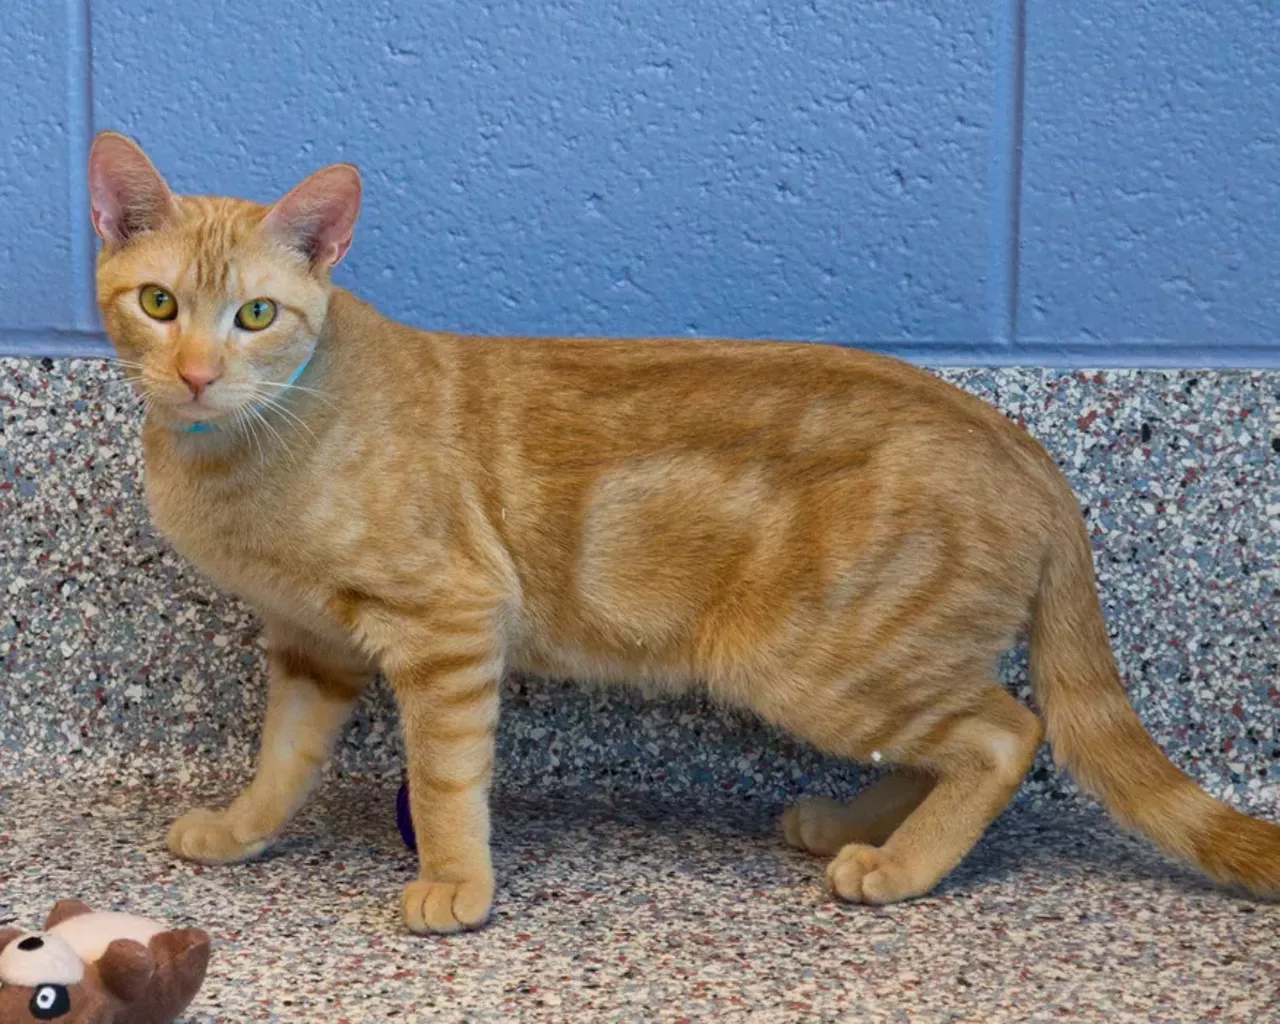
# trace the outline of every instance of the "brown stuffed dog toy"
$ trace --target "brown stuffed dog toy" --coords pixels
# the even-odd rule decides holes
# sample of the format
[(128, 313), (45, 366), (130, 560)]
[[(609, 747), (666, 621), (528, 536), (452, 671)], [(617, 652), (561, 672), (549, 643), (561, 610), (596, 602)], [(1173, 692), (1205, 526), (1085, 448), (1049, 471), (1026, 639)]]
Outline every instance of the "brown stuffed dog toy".
[(153, 920), (122, 913), (96, 913), (76, 899), (57, 903), (41, 933), (24, 933), (13, 928), (0, 929), (0, 1024), (55, 1021), (61, 1024), (168, 1024), (189, 1005), (204, 981), (211, 948), (210, 936), (198, 929), (169, 930)]

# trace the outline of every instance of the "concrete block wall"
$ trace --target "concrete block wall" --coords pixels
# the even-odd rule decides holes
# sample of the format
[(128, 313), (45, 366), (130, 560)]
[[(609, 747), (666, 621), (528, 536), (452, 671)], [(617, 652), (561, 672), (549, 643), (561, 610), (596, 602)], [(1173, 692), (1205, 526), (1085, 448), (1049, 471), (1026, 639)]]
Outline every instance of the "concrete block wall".
[[(1280, 821), (1280, 302), (1280, 31), (1276, 0), (773, 0), (0, 0), (0, 358), (0, 415), (0, 923), (38, 921), (63, 894), (212, 931), (214, 967), (187, 1021), (740, 1019), (904, 1020), (1277, 1020), (1277, 910), (1217, 893), (1075, 805), (1074, 788), (1042, 752), (1013, 809), (932, 897), (888, 909), (838, 905), (827, 895), (822, 862), (781, 848), (773, 813), (800, 794), (849, 795), (869, 777), (731, 710), (513, 677), (505, 685), (493, 822), (499, 893), (493, 928), (439, 942), (402, 936), (396, 895), (415, 868), (392, 823), (403, 758), (389, 693), (377, 687), (344, 735), (326, 783), (274, 857), (217, 871), (174, 862), (162, 839), (177, 813), (230, 800), (253, 763), (266, 690), (260, 628), (250, 609), (214, 589), (156, 535), (147, 516), (135, 405), (117, 366), (95, 357), (107, 352), (94, 309), (84, 158), (97, 127), (139, 136), (177, 189), (271, 199), (322, 163), (355, 159), (367, 175), (366, 214), (340, 279), (393, 315), (422, 326), (492, 332), (777, 336), (869, 345), (945, 369), (939, 372), (1024, 424), (1060, 462), (1086, 513), (1113, 647), (1138, 714), (1172, 759), (1211, 792), (1247, 811)], [(1004, 679), (1026, 697), (1022, 660), (1011, 657)]]
[(1273, 0), (1050, 4), (1044, 0), (915, 4), (902, 0), (689, 3), (676, 0), (509, 0), (503, 3), (283, 0), (195, 5), (174, 0), (12, 0), (0, 16), (0, 335), (0, 351), (42, 355), (104, 352), (92, 298), (93, 239), (87, 221), (83, 162), (94, 130), (110, 126), (138, 136), (176, 188), (272, 199), (317, 165), (341, 159), (358, 161), (367, 173), (367, 212), (341, 279), (394, 315), (423, 326), (482, 332), (775, 336), (867, 345), (932, 363), (1269, 367), (1280, 364), (1280, 304), (1273, 299), (1280, 263), (1280, 20)]

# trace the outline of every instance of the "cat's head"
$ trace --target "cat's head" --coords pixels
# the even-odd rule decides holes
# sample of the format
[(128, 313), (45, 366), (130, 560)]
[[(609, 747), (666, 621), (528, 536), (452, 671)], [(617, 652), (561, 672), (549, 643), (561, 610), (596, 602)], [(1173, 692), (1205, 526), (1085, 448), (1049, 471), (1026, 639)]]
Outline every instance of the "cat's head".
[(347, 252), (360, 207), (361, 181), (355, 166), (340, 163), (317, 171), (271, 207), (236, 199), (174, 195), (140, 147), (122, 135), (104, 132), (95, 139), (88, 162), (93, 224), (103, 243), (97, 266), (97, 295), (104, 325), (135, 385), (148, 397), (154, 414), (174, 426), (221, 420), (274, 397), (312, 351), (327, 318), (331, 271)]

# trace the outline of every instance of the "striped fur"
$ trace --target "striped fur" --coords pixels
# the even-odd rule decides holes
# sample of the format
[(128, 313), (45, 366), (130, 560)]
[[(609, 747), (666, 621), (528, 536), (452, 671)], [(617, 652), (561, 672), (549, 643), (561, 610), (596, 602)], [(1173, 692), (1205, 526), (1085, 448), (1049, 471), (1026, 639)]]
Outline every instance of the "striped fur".
[[(1029, 436), (978, 400), (900, 361), (817, 345), (458, 337), (402, 327), (329, 283), (329, 269), (348, 243), (353, 170), (310, 180), (290, 195), (306, 245), (272, 232), (282, 213), (237, 200), (171, 197), (137, 148), (113, 135), (95, 150), (106, 241), (97, 278), (104, 324), (152, 406), (143, 432), (154, 519), (181, 552), (259, 609), (270, 626), (272, 689), (258, 777), (226, 812), (197, 811), (175, 824), (169, 843), (179, 855), (215, 863), (257, 854), (280, 832), (313, 782), (357, 694), (376, 669), (385, 672), (400, 704), (422, 869), (403, 897), (410, 929), (441, 933), (482, 924), (493, 900), (487, 804), (501, 673), (510, 668), (677, 690), (697, 686), (841, 757), (882, 760), (898, 770), (847, 805), (811, 800), (788, 811), (782, 826), (789, 842), (832, 858), (828, 879), (842, 897), (882, 904), (927, 892), (961, 859), (1018, 787), (1045, 734), (1040, 719), (996, 684), (994, 661), (1027, 629), (1046, 730), (1060, 760), (1125, 823), (1220, 881), (1267, 895), (1280, 891), (1280, 828), (1241, 816), (1201, 792), (1154, 746), (1123, 695), (1095, 594), (1089, 544), (1072, 494), (1052, 461)], [(203, 400), (220, 429), (194, 436), (177, 429), (191, 413), (175, 366), (193, 348), (223, 369)], [(274, 298), (284, 313), (258, 337), (229, 329), (227, 311), (260, 294)], [(146, 282), (169, 288), (184, 314), (164, 325), (140, 313), (135, 293)], [(294, 390), (278, 386), (313, 348), (316, 354)], [(112, 235), (112, 209), (134, 210), (125, 236)], [(244, 410), (266, 400), (260, 424)]]

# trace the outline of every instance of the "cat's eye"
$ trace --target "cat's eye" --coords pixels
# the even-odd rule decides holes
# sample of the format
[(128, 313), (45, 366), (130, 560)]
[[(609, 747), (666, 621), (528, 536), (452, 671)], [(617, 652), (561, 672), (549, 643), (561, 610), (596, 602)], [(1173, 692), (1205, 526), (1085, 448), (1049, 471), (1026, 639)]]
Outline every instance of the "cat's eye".
[(235, 322), (238, 327), (251, 331), (263, 330), (273, 322), (276, 316), (276, 305), (272, 300), (264, 298), (257, 298), (244, 303), (237, 312)]
[(176, 317), (178, 310), (176, 299), (165, 289), (153, 284), (148, 284), (141, 288), (139, 294), (139, 302), (142, 308), (147, 315), (158, 321), (170, 321)]

